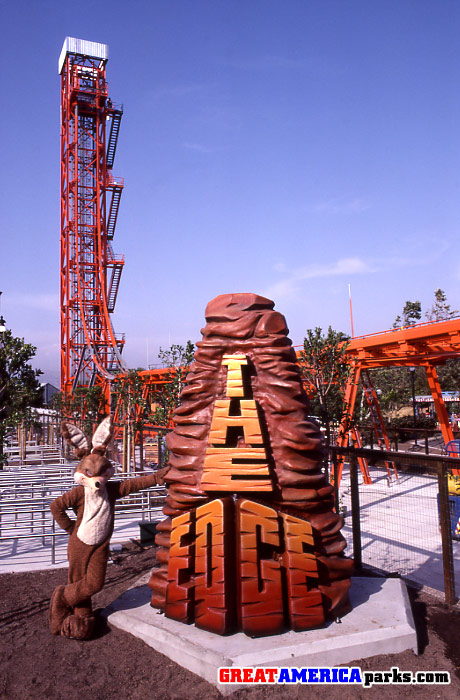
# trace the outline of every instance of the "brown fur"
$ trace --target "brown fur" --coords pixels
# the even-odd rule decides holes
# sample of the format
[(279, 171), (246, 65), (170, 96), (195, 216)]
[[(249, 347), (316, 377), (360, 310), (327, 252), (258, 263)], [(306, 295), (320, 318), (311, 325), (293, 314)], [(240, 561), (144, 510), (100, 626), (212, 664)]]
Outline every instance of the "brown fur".
[[(77, 639), (88, 639), (92, 634), (94, 623), (92, 612), (91, 597), (103, 588), (109, 551), (110, 538), (113, 531), (115, 501), (131, 493), (162, 483), (168, 469), (162, 469), (153, 474), (123, 481), (107, 483), (114, 472), (111, 462), (104, 455), (112, 433), (106, 431), (110, 423), (106, 418), (104, 429), (97, 440), (100, 425), (92, 439), (98, 444), (92, 451), (80, 447), (84, 438), (83, 433), (75, 426), (64, 423), (61, 428), (62, 435), (74, 448), (76, 454), (85, 452), (75, 470), (75, 479), (79, 485), (54, 500), (49, 507), (59, 526), (69, 533), (68, 556), (69, 564), (68, 585), (56, 587), (51, 599), (49, 619), (51, 633)], [(96, 523), (95, 544), (88, 544), (81, 540), (79, 534), (91, 532), (92, 523)], [(73, 509), (77, 520), (72, 520), (67, 514), (67, 509)], [(96, 508), (96, 516), (88, 517), (88, 508), (93, 515), (91, 508)], [(98, 519), (103, 522), (98, 530)]]

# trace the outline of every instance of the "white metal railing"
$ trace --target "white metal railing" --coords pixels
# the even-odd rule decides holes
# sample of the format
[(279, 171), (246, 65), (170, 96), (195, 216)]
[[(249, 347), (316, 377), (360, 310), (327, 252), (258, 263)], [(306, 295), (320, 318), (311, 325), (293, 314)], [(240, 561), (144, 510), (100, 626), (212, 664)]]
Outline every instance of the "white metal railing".
[(31, 466), (41, 466), (50, 463), (64, 464), (65, 461), (61, 453), (59, 445), (46, 445), (38, 444), (34, 441), (26, 441), (25, 449), (17, 444), (13, 444), (4, 447), (4, 453), (7, 459), (7, 468), (14, 466), (18, 467)]
[[(56, 563), (56, 538), (65, 536), (64, 532), (57, 527), (49, 509), (50, 503), (57, 497), (74, 486), (73, 477), (74, 465), (57, 464), (31, 469), (24, 467), (0, 471), (0, 542), (11, 540), (32, 540), (42, 537), (42, 544), (45, 545), (47, 538), (51, 538), (51, 565)], [(121, 522), (131, 523), (142, 520), (157, 521), (163, 518), (162, 508), (166, 495), (164, 488), (156, 486), (130, 495), (116, 502), (115, 509), (115, 516), (117, 527)]]

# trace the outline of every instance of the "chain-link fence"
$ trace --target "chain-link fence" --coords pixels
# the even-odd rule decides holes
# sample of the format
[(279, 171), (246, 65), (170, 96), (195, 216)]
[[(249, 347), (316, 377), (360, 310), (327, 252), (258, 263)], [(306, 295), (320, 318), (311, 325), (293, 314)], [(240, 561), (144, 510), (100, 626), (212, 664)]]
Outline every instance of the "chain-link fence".
[[(343, 449), (332, 447), (331, 452), (335, 466), (333, 473), (337, 474), (342, 470), (340, 483), (336, 487), (337, 508), (345, 518), (342, 532), (347, 540), (347, 555), (354, 558), (357, 572), (365, 564), (388, 574), (397, 574), (413, 582), (443, 591), (447, 603), (453, 604), (460, 595), (460, 534), (460, 495), (455, 495), (456, 479), (448, 476), (460, 469), (460, 460), (436, 456), (365, 449)], [(364, 473), (370, 474), (371, 483), (365, 483)], [(458, 582), (457, 594), (454, 586), (456, 577)]]

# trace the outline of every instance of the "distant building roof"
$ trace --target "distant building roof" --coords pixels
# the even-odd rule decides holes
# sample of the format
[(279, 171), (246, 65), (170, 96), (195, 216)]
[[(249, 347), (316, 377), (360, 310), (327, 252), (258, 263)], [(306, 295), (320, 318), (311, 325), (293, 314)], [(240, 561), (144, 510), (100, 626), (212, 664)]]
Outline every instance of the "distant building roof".
[(43, 402), (44, 406), (48, 406), (50, 402), (52, 397), (60, 391), (56, 387), (49, 383), (40, 383), (43, 391)]

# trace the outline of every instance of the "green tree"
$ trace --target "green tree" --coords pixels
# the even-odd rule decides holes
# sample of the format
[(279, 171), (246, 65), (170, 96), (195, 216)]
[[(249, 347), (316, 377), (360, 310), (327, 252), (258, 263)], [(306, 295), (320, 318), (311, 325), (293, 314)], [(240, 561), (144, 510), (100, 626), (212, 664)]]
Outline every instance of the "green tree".
[[(399, 410), (405, 406), (410, 406), (412, 402), (412, 383), (411, 372), (408, 367), (388, 367), (386, 368), (378, 368), (371, 370), (371, 380), (374, 388), (378, 393), (379, 404), (383, 415), (387, 420), (391, 420)], [(416, 394), (430, 394), (426, 376), (424, 367), (416, 367), (414, 377)], [(367, 422), (366, 414), (368, 410), (365, 399), (362, 402), (364, 416), (359, 416)]]
[(427, 320), (432, 322), (446, 320), (450, 318), (458, 316), (458, 310), (451, 310), (450, 304), (447, 303), (447, 298), (445, 292), (439, 288), (434, 291), (434, 301), (430, 310), (425, 313), (425, 316)]
[[(442, 289), (439, 288), (434, 291), (434, 300), (430, 310), (425, 313), (426, 320), (433, 322), (437, 321), (448, 320), (459, 315), (458, 309), (452, 310), (445, 293)], [(444, 391), (458, 391), (460, 388), (460, 361), (454, 357), (446, 361), (444, 365), (438, 367), (438, 376), (441, 386)]]
[(414, 325), (422, 319), (421, 301), (406, 301), (402, 312), (402, 316), (398, 315), (394, 321), (393, 328), (397, 328), (410, 326)]
[(349, 344), (349, 337), (343, 333), (335, 331), (329, 326), (325, 335), (320, 327), (307, 330), (302, 349), (299, 355), (299, 364), (303, 380), (312, 390), (310, 399), (312, 410), (322, 421), (326, 429), (326, 436), (329, 445), (331, 438), (331, 421), (341, 421), (344, 409), (343, 398), (343, 393), (351, 368), (346, 356), (346, 352)]
[(144, 429), (147, 418), (148, 399), (145, 389), (145, 385), (140, 374), (140, 370), (129, 370), (128, 372), (117, 376), (112, 389), (112, 395), (121, 413), (120, 417), (129, 434), (130, 440), (135, 444), (137, 436), (139, 437), (140, 453), (140, 467), (142, 470), (144, 465), (143, 458)]
[(4, 441), (7, 434), (25, 420), (30, 419), (30, 408), (40, 406), (42, 402), (42, 391), (38, 377), (42, 374), (41, 370), (34, 370), (28, 361), (35, 356), (36, 349), (33, 345), (25, 343), (23, 339), (14, 337), (9, 329), (0, 334), (0, 468), (4, 465), (5, 459), (3, 452)]
[(446, 360), (445, 364), (437, 367), (438, 378), (443, 391), (460, 391), (460, 360), (454, 358), (450, 358)]
[[(163, 366), (169, 370), (164, 374), (165, 383), (162, 388), (154, 391), (153, 396), (154, 407), (151, 418), (153, 424), (160, 427), (159, 436), (159, 442), (173, 425), (173, 418), (174, 412), (180, 401), (180, 396), (185, 380), (194, 357), (195, 346), (189, 339), (185, 346), (174, 344), (168, 349), (160, 349), (158, 356)], [(163, 462), (167, 456), (165, 450)]]
[(78, 425), (89, 438), (93, 434), (94, 428), (101, 421), (105, 414), (105, 400), (101, 385), (97, 385), (93, 387), (88, 387), (78, 386), (70, 395), (63, 392), (58, 392), (52, 397), (51, 404), (52, 408), (56, 411), (60, 419), (65, 419), (70, 420)]

